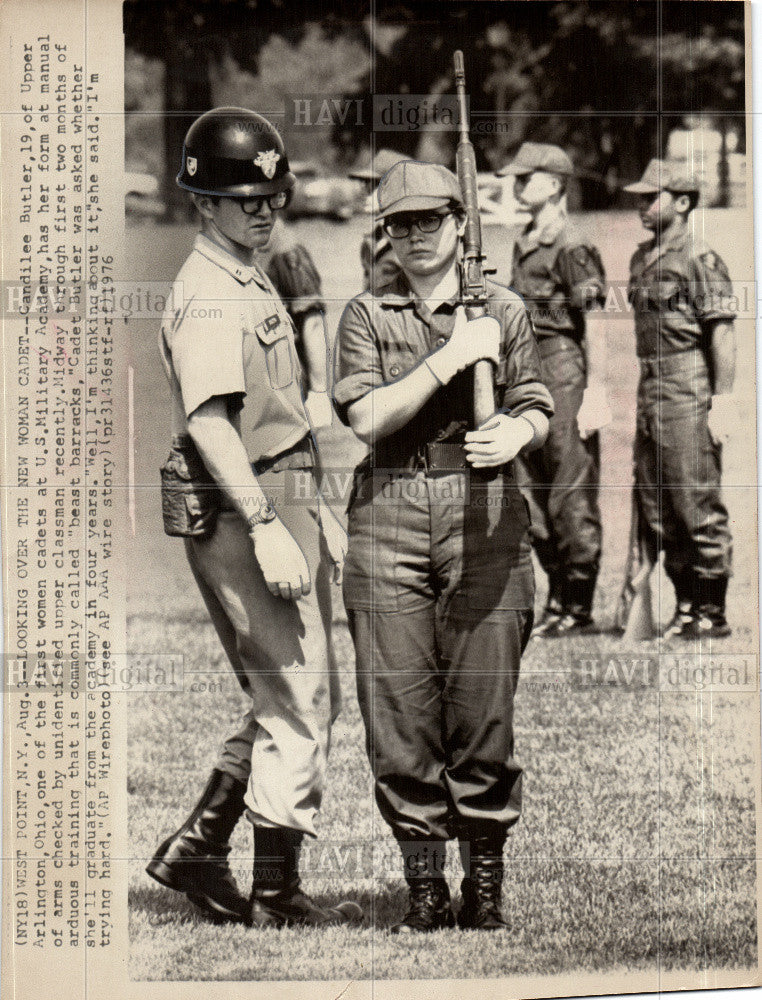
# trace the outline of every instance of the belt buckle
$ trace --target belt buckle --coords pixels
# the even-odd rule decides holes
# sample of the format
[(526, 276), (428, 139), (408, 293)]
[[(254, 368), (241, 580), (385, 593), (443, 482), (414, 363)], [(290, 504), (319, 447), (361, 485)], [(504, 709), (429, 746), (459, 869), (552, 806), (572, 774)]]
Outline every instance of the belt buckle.
[[(469, 468), (462, 445), (455, 442), (427, 442), (424, 447), (428, 473), (438, 472), (445, 473), (463, 472)], [(453, 456), (457, 456), (454, 461), (446, 456)]]

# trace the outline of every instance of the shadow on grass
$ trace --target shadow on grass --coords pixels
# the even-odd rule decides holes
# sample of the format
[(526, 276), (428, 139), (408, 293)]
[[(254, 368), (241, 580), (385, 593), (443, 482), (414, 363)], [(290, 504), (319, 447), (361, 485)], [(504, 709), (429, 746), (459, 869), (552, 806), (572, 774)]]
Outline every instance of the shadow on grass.
[(131, 913), (144, 915), (150, 924), (157, 926), (180, 923), (196, 923), (200, 920), (210, 924), (214, 922), (203, 915), (183, 894), (150, 882), (147, 875), (144, 883), (130, 887), (128, 891), (128, 908)]
[[(310, 892), (310, 896), (319, 905), (329, 909), (348, 899), (359, 904), (363, 911), (363, 920), (355, 925), (359, 929), (374, 929), (381, 932), (387, 931), (402, 918), (407, 909), (408, 898), (406, 889), (389, 886), (376, 891), (347, 888), (331, 890)], [(192, 904), (184, 894), (151, 883), (146, 876), (145, 883), (131, 886), (128, 893), (128, 909), (135, 915), (143, 915), (152, 926), (159, 926), (174, 924), (204, 923), (212, 925), (225, 922), (215, 921)]]

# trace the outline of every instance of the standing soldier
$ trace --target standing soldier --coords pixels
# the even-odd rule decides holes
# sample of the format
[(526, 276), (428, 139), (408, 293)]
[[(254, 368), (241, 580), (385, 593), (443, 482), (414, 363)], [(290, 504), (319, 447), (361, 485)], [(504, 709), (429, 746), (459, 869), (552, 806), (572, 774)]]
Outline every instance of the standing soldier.
[(670, 164), (653, 159), (640, 181), (624, 189), (638, 195), (641, 222), (654, 236), (639, 246), (631, 261), (630, 297), (635, 313), (636, 348), (641, 367), (634, 452), (638, 512), (653, 559), (660, 548), (665, 552), (665, 568), (676, 590), (676, 610), (664, 637), (688, 639), (722, 637), (731, 634), (725, 615), (726, 592), (731, 569), (732, 544), (727, 511), (720, 497), (721, 447), (733, 430), (734, 410), (732, 395), (735, 371), (734, 310), (731, 305), (732, 288), (726, 266), (716, 253), (694, 237), (689, 218), (699, 199), (699, 183)]
[(514, 160), (498, 172), (498, 176), (514, 175), (516, 200), (531, 214), (531, 221), (515, 243), (511, 286), (525, 301), (537, 337), (544, 379), (553, 397), (555, 412), (544, 447), (519, 460), (518, 469), (530, 505), (534, 548), (548, 579), (548, 596), (543, 616), (532, 635), (553, 638), (584, 633), (593, 630), (592, 607), (601, 554), (601, 521), (598, 503), (600, 466), (598, 430), (611, 420), (605, 385), (606, 373), (605, 331), (599, 318), (586, 324), (586, 310), (604, 301), (604, 272), (598, 251), (574, 233), (568, 223), (565, 202), (566, 185), (574, 167), (566, 153), (557, 146), (527, 142), (522, 144)]
[[(361, 244), (360, 255), (364, 281), (364, 290), (377, 290), (390, 283), (399, 273), (399, 266), (393, 252), (391, 243), (384, 231), (382, 221), (376, 217), (372, 231), (364, 236)], [(380, 149), (371, 159), (368, 165), (357, 169), (349, 174), (350, 178), (362, 181), (366, 188), (369, 210), (373, 215), (376, 211), (374, 200), (375, 190), (382, 177), (398, 162), (411, 159), (407, 156), (389, 149)]]
[[(163, 842), (146, 870), (160, 883), (184, 893), (207, 913), (260, 926), (342, 923), (358, 911), (354, 903), (324, 908), (300, 889), (298, 858), (303, 834), (315, 835), (314, 821), (322, 797), (331, 724), (338, 710), (338, 684), (330, 641), (330, 577), (339, 575), (345, 534), (316, 492), (314, 502), (288, 503), (287, 470), (312, 470), (317, 459), (302, 398), (291, 322), (270, 281), (255, 264), (255, 252), (268, 242), (276, 212), (286, 206), (294, 181), (280, 136), (265, 118), (244, 109), (223, 108), (201, 115), (186, 134), (179, 185), (189, 191), (203, 222), (193, 250), (178, 276), (172, 301), (178, 306), (164, 317), (159, 345), (171, 388), (173, 448), (162, 475), (165, 529), (184, 536), (188, 561), (227, 655), (253, 702), (242, 732), (228, 741), (199, 803), (181, 828)], [(228, 868), (229, 837), (244, 808), (254, 827), (255, 861), (251, 900), (243, 899)]]
[[(349, 540), (344, 593), (357, 661), (357, 684), (378, 806), (401, 848), (410, 892), (410, 910), (393, 931), (407, 934), (455, 925), (443, 868), (446, 841), (457, 836), (466, 875), (458, 924), (463, 928), (499, 929), (506, 926), (500, 910), (506, 831), (520, 818), (520, 768), (514, 759), (513, 706), (521, 655), (531, 630), (534, 587), (526, 505), (513, 479), (512, 460), (522, 450), (543, 442), (553, 404), (540, 379), (539, 359), (525, 308), (511, 291), (491, 285), (487, 315), (469, 322), (459, 305), (458, 238), (464, 223), (463, 199), (457, 178), (442, 166), (408, 160), (393, 167), (380, 182), (377, 198), (380, 216), (401, 268), (399, 276), (376, 295), (366, 291), (349, 302), (339, 325), (334, 396), (340, 417), (372, 451), (361, 467), (349, 511)], [(466, 432), (474, 404), (470, 366), (483, 357), (496, 362), (495, 415), (475, 431)]]

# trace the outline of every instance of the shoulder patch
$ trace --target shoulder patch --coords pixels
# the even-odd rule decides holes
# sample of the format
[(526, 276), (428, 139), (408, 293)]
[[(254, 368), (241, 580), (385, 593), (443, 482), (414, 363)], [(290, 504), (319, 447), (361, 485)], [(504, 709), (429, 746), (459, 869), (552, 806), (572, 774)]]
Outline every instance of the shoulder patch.
[(587, 247), (583, 246), (577, 246), (572, 251), (572, 257), (577, 264), (582, 267), (586, 266), (590, 258), (590, 253)]

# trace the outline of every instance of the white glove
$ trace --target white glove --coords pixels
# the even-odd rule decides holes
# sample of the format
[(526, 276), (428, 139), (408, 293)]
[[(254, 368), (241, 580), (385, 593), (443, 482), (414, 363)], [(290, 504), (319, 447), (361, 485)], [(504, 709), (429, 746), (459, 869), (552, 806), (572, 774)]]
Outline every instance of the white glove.
[(444, 386), (459, 372), (472, 365), (478, 360), (486, 359), (498, 364), (501, 332), (499, 321), (492, 317), (485, 316), (469, 321), (463, 308), (459, 307), (456, 311), (455, 323), (451, 337), (446, 344), (426, 357), (426, 363), (439, 382)]
[(609, 405), (605, 386), (600, 383), (591, 383), (585, 388), (581, 405), (577, 415), (577, 423), (581, 439), (585, 440), (598, 430), (612, 422), (612, 415)]
[(738, 415), (734, 398), (728, 394), (712, 395), (711, 402), (711, 407), (708, 413), (708, 426), (710, 435), (717, 444), (723, 445), (728, 442), (733, 431), (738, 427)]
[(326, 391), (308, 391), (305, 401), (305, 406), (310, 424), (313, 430), (331, 426), (333, 411), (330, 396)]

